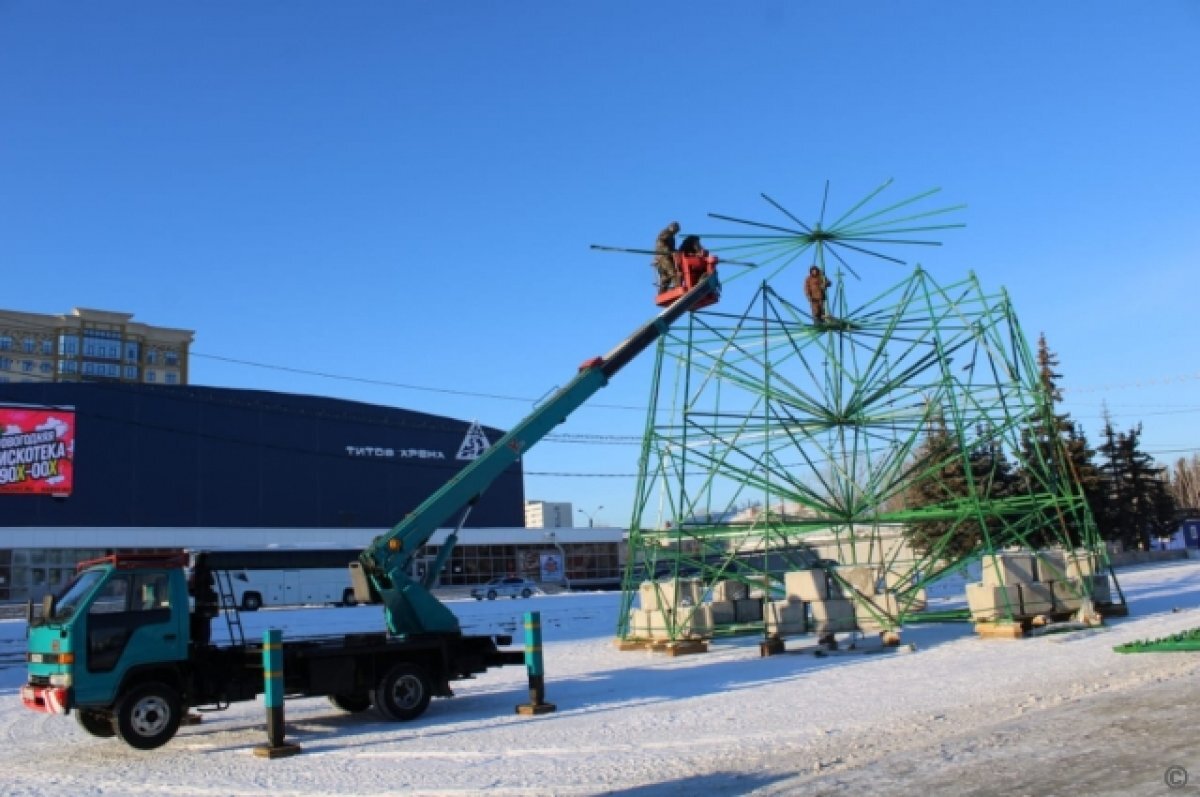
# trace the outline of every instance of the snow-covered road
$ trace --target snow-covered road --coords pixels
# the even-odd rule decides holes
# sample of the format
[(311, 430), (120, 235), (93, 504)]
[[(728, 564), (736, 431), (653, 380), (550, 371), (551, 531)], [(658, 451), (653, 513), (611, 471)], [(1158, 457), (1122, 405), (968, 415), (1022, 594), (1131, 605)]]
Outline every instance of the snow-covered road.
[[(523, 669), (505, 668), (458, 686), (456, 698), (438, 701), (416, 722), (396, 725), (366, 715), (342, 715), (322, 700), (294, 701), (287, 705), (288, 735), (304, 749), (297, 757), (269, 760), (251, 754), (265, 740), (262, 702), (211, 714), (158, 751), (142, 752), (88, 736), (71, 720), (23, 710), (16, 691), (23, 678), (23, 622), (0, 622), (0, 773), (6, 795), (282, 795), (777, 794), (876, 793), (901, 794), (1163, 794), (1168, 767), (1185, 767), (1200, 782), (1200, 751), (1191, 744), (1195, 676), (1200, 670), (1200, 653), (1115, 654), (1114, 644), (1200, 627), (1200, 561), (1185, 561), (1121, 572), (1132, 616), (1111, 621), (1105, 630), (1010, 641), (980, 640), (963, 624), (912, 626), (903, 633), (915, 653), (816, 657), (801, 652), (761, 659), (754, 639), (719, 642), (707, 654), (672, 658), (649, 652), (620, 652), (612, 644), (619, 596), (605, 593), (539, 596), (529, 600), (450, 603), (470, 633), (517, 632), (524, 610), (542, 612), (548, 697), (559, 711), (539, 717), (518, 717), (513, 708), (528, 697)], [(377, 627), (382, 622), (378, 607), (265, 611), (249, 618), (259, 627), (279, 627), (286, 635)]]

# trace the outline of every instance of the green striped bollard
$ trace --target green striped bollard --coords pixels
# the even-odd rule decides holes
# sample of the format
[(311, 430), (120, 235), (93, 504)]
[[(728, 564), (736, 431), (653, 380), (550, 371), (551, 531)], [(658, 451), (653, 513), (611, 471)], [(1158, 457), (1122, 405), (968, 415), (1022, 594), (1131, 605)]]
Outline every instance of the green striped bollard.
[(557, 707), (553, 704), (544, 702), (545, 691), (540, 612), (526, 612), (524, 619), (525, 637), (525, 661), (527, 669), (529, 684), (530, 703), (518, 705), (515, 709), (519, 715), (535, 715), (553, 712)]
[(264, 632), (263, 644), (264, 696), (267, 714), (267, 729), (268, 745), (255, 747), (254, 753), (261, 757), (273, 758), (289, 756), (300, 752), (301, 748), (297, 745), (285, 742), (283, 663), (282, 648), (282, 632), (277, 629), (270, 629)]

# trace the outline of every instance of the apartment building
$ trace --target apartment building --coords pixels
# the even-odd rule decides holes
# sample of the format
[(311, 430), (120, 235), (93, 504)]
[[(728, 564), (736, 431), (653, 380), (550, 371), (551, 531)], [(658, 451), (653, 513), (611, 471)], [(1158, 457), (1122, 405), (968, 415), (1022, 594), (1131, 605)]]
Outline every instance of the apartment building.
[(0, 309), (0, 383), (94, 381), (180, 385), (188, 383), (189, 348), (194, 338), (194, 331), (146, 324), (133, 320), (133, 314), (75, 307), (69, 314), (40, 314)]

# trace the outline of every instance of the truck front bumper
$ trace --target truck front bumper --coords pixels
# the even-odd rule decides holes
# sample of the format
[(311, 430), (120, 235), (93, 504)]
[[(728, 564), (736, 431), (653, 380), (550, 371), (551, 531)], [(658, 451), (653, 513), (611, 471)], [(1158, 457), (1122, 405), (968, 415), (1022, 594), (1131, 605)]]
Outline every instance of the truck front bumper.
[(71, 700), (71, 688), (29, 685), (23, 685), (20, 691), (22, 701), (25, 707), (38, 712), (54, 714), (68, 714)]

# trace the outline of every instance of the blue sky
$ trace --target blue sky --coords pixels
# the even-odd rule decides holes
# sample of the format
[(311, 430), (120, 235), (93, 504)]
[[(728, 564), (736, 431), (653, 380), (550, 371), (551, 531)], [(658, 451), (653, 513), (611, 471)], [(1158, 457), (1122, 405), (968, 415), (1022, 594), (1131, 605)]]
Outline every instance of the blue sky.
[[(142, 2), (0, 2), (0, 306), (54, 314), (78, 306), (133, 312), (143, 322), (197, 330), (191, 376), (195, 383), (330, 395), (510, 425), (589, 357), (603, 353), (653, 313), (648, 259), (594, 253), (589, 243), (646, 247), (668, 219), (705, 229), (709, 212), (765, 218), (764, 191), (804, 218), (815, 218), (828, 179), (832, 206), (846, 207), (890, 177), (898, 198), (940, 186), (939, 203), (968, 205), (942, 247), (911, 254), (943, 282), (974, 271), (986, 288), (1006, 287), (1029, 337), (1044, 333), (1061, 360), (1067, 408), (1096, 440), (1103, 405), (1120, 428), (1144, 422), (1144, 444), (1164, 463), (1200, 450), (1200, 371), (1193, 330), (1200, 285), (1200, 150), (1200, 4), (1193, 2), (763, 2)], [(562, 432), (609, 437), (608, 444), (545, 442), (526, 457), (527, 497), (568, 501), (615, 526), (629, 522), (638, 447), (620, 442), (642, 430), (652, 359), (644, 356), (566, 423)], [(860, 290), (875, 294), (897, 277), (882, 266), (864, 276)]]

